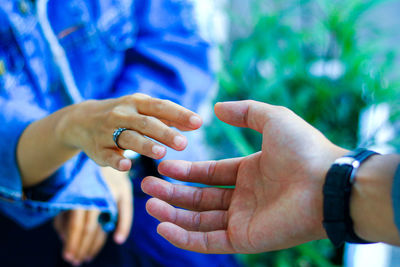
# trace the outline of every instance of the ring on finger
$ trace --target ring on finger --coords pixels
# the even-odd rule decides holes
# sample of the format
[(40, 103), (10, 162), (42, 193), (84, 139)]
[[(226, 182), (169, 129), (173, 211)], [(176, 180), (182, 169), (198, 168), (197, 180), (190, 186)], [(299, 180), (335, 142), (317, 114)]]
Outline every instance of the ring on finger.
[(118, 140), (123, 131), (129, 130), (126, 128), (119, 128), (115, 130), (114, 129), (113, 136), (113, 140), (116, 146), (120, 149), (124, 150), (124, 148), (120, 147), (118, 143)]

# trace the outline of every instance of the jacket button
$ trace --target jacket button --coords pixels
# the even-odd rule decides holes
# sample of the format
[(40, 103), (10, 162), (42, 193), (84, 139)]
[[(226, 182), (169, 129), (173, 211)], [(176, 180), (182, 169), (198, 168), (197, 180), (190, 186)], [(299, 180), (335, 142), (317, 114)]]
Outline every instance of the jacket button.
[(19, 0), (18, 6), (19, 10), (21, 13), (21, 14), (25, 15), (30, 11), (30, 7), (26, 0), (21, 0), (20, 2)]

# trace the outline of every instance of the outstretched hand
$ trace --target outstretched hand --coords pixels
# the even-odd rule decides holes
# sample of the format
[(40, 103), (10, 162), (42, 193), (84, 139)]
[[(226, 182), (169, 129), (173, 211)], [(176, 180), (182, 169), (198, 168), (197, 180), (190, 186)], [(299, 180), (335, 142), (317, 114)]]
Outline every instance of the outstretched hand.
[[(205, 253), (255, 253), (291, 247), (309, 241), (327, 237), (322, 225), (322, 194), (323, 178), (331, 163), (337, 158), (343, 155), (346, 151), (332, 144), (323, 135), (292, 112), (285, 108), (252, 101), (218, 103), (215, 107), (215, 112), (219, 119), (231, 125), (251, 128), (263, 134), (262, 150), (247, 157), (206, 162), (164, 161), (159, 165), (159, 173), (183, 181), (201, 183), (213, 186), (233, 186), (233, 188), (220, 188), (213, 187), (201, 188), (172, 184), (154, 177), (146, 177), (142, 183), (143, 191), (155, 197), (149, 200), (146, 207), (149, 213), (162, 222), (158, 227), (158, 233), (176, 246), (185, 249)], [(178, 209), (174, 205), (185, 209)]]
[(124, 150), (131, 150), (154, 159), (162, 159), (166, 154), (166, 146), (179, 151), (184, 150), (188, 142), (185, 136), (176, 130), (191, 131), (200, 128), (202, 124), (201, 118), (193, 112), (171, 101), (155, 98), (139, 93), (113, 99), (97, 100), (89, 100), (74, 105), (70, 105), (55, 112), (50, 115), (32, 123), (25, 129), (18, 143), (17, 152), (17, 158), (23, 186), (28, 187), (36, 185), (45, 180), (55, 172), (67, 161), (82, 151), (99, 165), (104, 167), (108, 166), (123, 172), (131, 169), (131, 160), (124, 157)]
[[(166, 148), (159, 143), (180, 151), (184, 150), (187, 145), (186, 137), (170, 127), (185, 131), (191, 131), (199, 128), (202, 123), (201, 118), (193, 112), (171, 101), (155, 98), (139, 93), (125, 96), (119, 98), (95, 101), (96, 100), (87, 101), (73, 106), (72, 111), (65, 118), (58, 129), (58, 134), (65, 143), (72, 147), (79, 148), (83, 151), (100, 166), (110, 166), (120, 171), (128, 171), (131, 167), (131, 161), (123, 156), (123, 150), (128, 149), (155, 159), (161, 159), (166, 155)], [(128, 129), (121, 133), (118, 139), (118, 148), (113, 140), (113, 131), (119, 128)], [(158, 141), (158, 143), (150, 139)]]

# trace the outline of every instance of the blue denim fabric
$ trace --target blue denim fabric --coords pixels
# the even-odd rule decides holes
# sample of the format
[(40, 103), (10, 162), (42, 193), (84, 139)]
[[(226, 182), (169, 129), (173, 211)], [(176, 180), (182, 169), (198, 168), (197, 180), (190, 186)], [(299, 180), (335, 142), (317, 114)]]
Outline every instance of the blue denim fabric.
[[(156, 97), (170, 99), (195, 111), (212, 82), (207, 61), (207, 44), (196, 35), (196, 29), (192, 22), (191, 7), (184, 1), (150, 0), (144, 1), (118, 0), (50, 0), (48, 4), (48, 15), (53, 30), (66, 53), (77, 86), (84, 99), (102, 99), (140, 92)], [(116, 205), (95, 163), (82, 154), (70, 160), (51, 177), (36, 187), (23, 191), (20, 174), (16, 160), (16, 148), (20, 135), (29, 124), (71, 103), (35, 14), (35, 8), (28, 0), (3, 0), (0, 4), (0, 184), (0, 211), (26, 228), (32, 228), (44, 222), (63, 210), (80, 208), (89, 209), (95, 207), (116, 216)]]
[(392, 189), (391, 196), (392, 194), (393, 213), (394, 217), (394, 221), (400, 236), (400, 165), (399, 165), (395, 173), (395, 175), (393, 179)]

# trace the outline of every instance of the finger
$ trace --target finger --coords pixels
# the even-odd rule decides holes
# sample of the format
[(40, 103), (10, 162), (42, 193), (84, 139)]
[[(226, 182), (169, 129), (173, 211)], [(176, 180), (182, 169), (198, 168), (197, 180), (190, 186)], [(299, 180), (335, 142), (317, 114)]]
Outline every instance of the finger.
[(114, 233), (114, 241), (118, 244), (123, 244), (128, 237), (131, 230), (132, 223), (133, 217), (133, 208), (132, 191), (130, 183), (122, 195), (121, 193), (120, 199), (118, 202), (118, 221), (116, 229)]
[[(125, 122), (120, 122), (126, 125), (130, 125), (129, 128), (137, 132), (154, 139), (176, 150), (183, 150), (187, 146), (187, 142), (186, 137), (182, 135), (177, 131), (172, 129), (166, 125), (156, 118), (149, 116), (142, 115), (138, 115), (127, 118), (129, 119)], [(119, 139), (126, 139), (128, 135), (121, 135)], [(123, 145), (122, 141), (119, 141), (120, 146), (125, 148)]]
[(210, 210), (227, 210), (230, 204), (233, 192), (233, 189), (215, 188), (200, 188), (182, 185), (172, 184), (159, 178), (148, 176), (142, 182), (141, 187), (144, 192), (152, 196), (165, 201), (172, 205), (191, 210), (203, 211)]
[(120, 147), (131, 150), (143, 155), (150, 157), (154, 159), (160, 159), (165, 156), (166, 152), (166, 148), (149, 139), (145, 137), (141, 134), (132, 130), (128, 130), (123, 133), (124, 135), (120, 137), (118, 142)]
[(184, 125), (181, 125), (167, 120), (163, 120), (161, 119), (162, 122), (166, 125), (170, 127), (174, 127), (180, 130), (181, 131), (190, 131), (194, 129), (191, 129), (191, 128)]
[(90, 247), (90, 249), (85, 260), (86, 262), (90, 262), (96, 257), (103, 247), (106, 241), (107, 235), (103, 230), (101, 226), (99, 225), (98, 225), (97, 229), (93, 242)]
[(61, 231), (61, 226), (62, 222), (61, 217), (61, 213), (59, 214), (54, 218), (53, 223), (54, 228), (59, 235), (60, 235)]
[(85, 221), (83, 231), (83, 235), (80, 242), (78, 251), (77, 256), (75, 260), (79, 262), (80, 263), (84, 261), (85, 259), (89, 257), (90, 247), (92, 244), (96, 236), (95, 236), (97, 232), (97, 228), (99, 227), (98, 219), (100, 212), (101, 211), (95, 210), (88, 210), (90, 211), (86, 211)]
[(163, 201), (155, 198), (149, 199), (146, 204), (146, 209), (149, 214), (157, 219), (162, 222), (170, 222), (175, 224), (187, 230), (192, 231), (200, 231), (204, 232), (220, 230), (225, 230), (227, 227), (227, 211), (214, 210), (214, 211), (197, 212), (189, 211), (175, 208)]
[(67, 234), (66, 231), (67, 212), (62, 212), (64, 213), (59, 213), (54, 219), (53, 223), (54, 227), (60, 238), (64, 243)]
[(171, 177), (175, 179), (191, 182), (201, 183), (211, 185), (234, 185), (236, 182), (237, 173), (241, 162), (243, 158), (236, 158), (232, 159), (228, 159), (219, 161), (195, 162), (192, 162), (176, 160), (167, 160), (160, 163), (158, 169), (160, 174)]
[(101, 158), (102, 158), (101, 162), (96, 162), (102, 166), (109, 166), (115, 169), (123, 172), (131, 170), (130, 169), (132, 164), (130, 160), (124, 157), (121, 150), (117, 149), (113, 149), (109, 148), (110, 149), (105, 149), (101, 151)]
[(69, 217), (67, 235), (66, 242), (64, 246), (64, 253), (63, 251), (64, 259), (67, 261), (74, 264), (78, 264), (76, 260), (79, 252), (79, 247), (83, 233), (85, 217), (85, 210), (71, 210)]
[(135, 100), (137, 110), (142, 114), (149, 115), (161, 119), (170, 121), (181, 125), (185, 125), (192, 130), (197, 129), (202, 125), (202, 119), (195, 113), (171, 101), (148, 97), (140, 97)]
[(216, 116), (222, 121), (231, 125), (241, 127), (246, 127), (251, 128), (261, 133), (269, 117), (270, 112), (280, 108), (281, 107), (273, 106), (268, 104), (250, 100), (244, 100), (246, 101), (223, 102), (216, 104), (214, 108)]
[(166, 239), (174, 245), (178, 247), (183, 249), (202, 253), (225, 254), (236, 253), (230, 241), (227, 231), (223, 230), (208, 232), (198, 232), (188, 231), (178, 226), (168, 222), (160, 223), (157, 228), (157, 232)]

